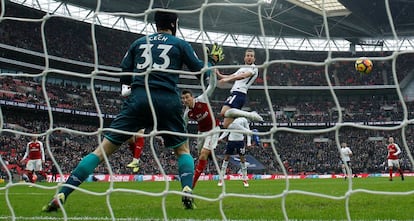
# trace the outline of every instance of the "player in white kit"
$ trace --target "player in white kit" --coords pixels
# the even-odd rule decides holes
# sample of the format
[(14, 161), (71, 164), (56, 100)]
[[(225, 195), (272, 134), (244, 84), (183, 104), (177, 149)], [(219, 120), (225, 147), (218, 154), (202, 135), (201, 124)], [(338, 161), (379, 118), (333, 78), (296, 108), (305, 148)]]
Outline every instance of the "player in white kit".
[[(221, 169), (221, 173), (223, 177), (225, 176), (230, 156), (236, 152), (240, 158), (240, 163), (243, 183), (244, 187), (249, 187), (248, 179), (247, 174), (247, 168), (245, 156), (246, 152), (245, 137), (247, 137), (247, 147), (251, 147), (251, 136), (243, 133), (235, 132), (225, 132), (220, 136), (219, 141), (222, 141), (228, 135), (226, 150)], [(234, 119), (233, 124), (237, 124), (239, 128), (243, 128), (243, 131), (250, 132), (250, 128), (249, 123), (247, 119), (242, 117)], [(217, 186), (222, 186), (222, 180), (220, 180)]]
[(233, 120), (238, 117), (244, 117), (250, 120), (257, 122), (263, 121), (263, 119), (258, 113), (254, 112), (249, 112), (241, 110), (245, 103), (248, 90), (258, 77), (258, 69), (254, 63), (255, 61), (255, 51), (251, 49), (246, 49), (244, 59), (245, 65), (239, 69), (234, 73), (230, 75), (225, 75), (217, 72), (219, 79), (219, 83), (223, 83), (234, 82), (233, 86), (230, 90), (231, 94), (226, 100), (221, 110), (220, 114), (224, 117), (223, 126), (224, 128), (235, 129), (242, 129), (237, 127), (237, 125), (232, 125)]

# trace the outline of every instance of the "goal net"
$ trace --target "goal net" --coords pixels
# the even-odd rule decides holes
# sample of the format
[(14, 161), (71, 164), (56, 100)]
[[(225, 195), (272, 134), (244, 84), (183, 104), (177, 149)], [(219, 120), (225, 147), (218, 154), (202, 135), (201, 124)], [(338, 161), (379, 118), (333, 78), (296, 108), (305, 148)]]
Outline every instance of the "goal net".
[[(0, 29), (0, 78), (2, 86), (0, 90), (0, 220), (407, 220), (411, 219), (413, 149), (413, 109), (414, 39), (405, 34), (403, 19), (412, 19), (412, 5), (403, 1), (361, 1), (362, 9), (343, 6), (346, 1), (323, 0), (319, 1), (280, 0), (258, 1), (150, 1), (145, 3), (96, 1), (7, 1), (1, 0)], [(123, 103), (119, 83), (119, 64), (130, 45), (136, 38), (157, 32), (152, 17), (158, 7), (179, 15), (178, 37), (190, 42), (200, 59), (206, 60), (205, 48), (216, 42), (224, 47), (225, 60), (216, 67), (223, 73), (230, 74), (244, 66), (244, 53), (247, 48), (254, 48), (259, 76), (249, 90), (243, 110), (259, 112), (265, 122), (250, 122), (251, 132), (238, 131), (255, 138), (254, 146), (247, 148), (249, 189), (242, 186), (238, 156), (232, 155), (223, 187), (217, 186), (226, 144), (218, 144), (193, 193), (197, 209), (184, 211), (181, 204), (181, 191), (175, 157), (171, 149), (163, 148), (162, 133), (155, 128), (147, 128), (139, 169), (135, 173), (126, 165), (133, 159), (126, 143), (117, 152), (105, 159), (56, 213), (42, 213), (41, 208), (57, 193), (79, 161), (99, 145)], [(22, 161), (28, 143), (34, 135), (44, 144), (45, 159), (42, 172), (35, 172), (37, 183), (27, 182), (26, 161)], [(233, 85), (220, 83), (209, 100), (209, 107), (220, 119), (219, 112)], [(205, 91), (205, 82), (201, 82), (189, 70), (180, 73), (179, 89), (190, 89), (197, 95)], [(391, 171), (387, 160), (389, 136), (400, 146), (399, 163), (404, 179), (395, 166)], [(198, 134), (196, 122), (189, 122), (187, 135), (195, 164), (199, 155), (196, 139), (205, 136)], [(370, 74), (360, 74), (355, 69), (355, 59), (365, 57), (374, 63)], [(383, 38), (374, 38), (369, 33), (377, 30), (363, 18), (379, 16), (378, 20), (385, 31)], [(342, 165), (341, 153), (342, 142), (352, 150), (351, 160)], [(214, 133), (230, 131), (223, 128)], [(369, 10), (364, 16), (363, 9)]]

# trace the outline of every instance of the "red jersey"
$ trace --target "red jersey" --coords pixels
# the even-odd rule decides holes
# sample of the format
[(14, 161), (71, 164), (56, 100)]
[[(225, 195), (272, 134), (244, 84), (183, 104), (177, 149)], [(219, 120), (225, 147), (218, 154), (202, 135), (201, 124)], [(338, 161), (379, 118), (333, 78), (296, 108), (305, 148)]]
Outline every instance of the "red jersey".
[(28, 143), (26, 148), (26, 152), (23, 158), (24, 159), (28, 158), (30, 160), (34, 160), (39, 159), (44, 160), (44, 156), (43, 143), (39, 141), (35, 141), (35, 142), (32, 141)]
[(388, 154), (387, 159), (391, 159), (395, 160), (398, 159), (398, 155), (401, 151), (398, 145), (399, 144), (392, 143), (387, 146), (388, 152)]
[(198, 131), (201, 132), (205, 132), (210, 130), (213, 129), (213, 118), (215, 121), (215, 125), (217, 126), (219, 125), (219, 121), (213, 117), (211, 112), (209, 110), (208, 105), (204, 97), (205, 96), (200, 95), (200, 96), (194, 99), (194, 105), (192, 108), (188, 107), (186, 109), (185, 114), (188, 118), (198, 122)]

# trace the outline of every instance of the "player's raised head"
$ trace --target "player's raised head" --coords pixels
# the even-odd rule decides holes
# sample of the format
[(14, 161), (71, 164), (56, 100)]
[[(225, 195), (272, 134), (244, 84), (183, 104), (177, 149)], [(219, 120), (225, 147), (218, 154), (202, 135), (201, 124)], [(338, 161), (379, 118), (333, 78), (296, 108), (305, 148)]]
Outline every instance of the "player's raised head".
[(175, 36), (177, 28), (178, 22), (178, 17), (176, 13), (161, 11), (156, 11), (154, 18), (156, 25), (157, 29), (160, 30), (171, 30), (173, 36), (174, 35)]
[(255, 51), (252, 49), (246, 49), (244, 59), (245, 64), (250, 65), (254, 63), (255, 63)]
[(181, 94), (181, 98), (183, 105), (188, 106), (188, 107), (192, 105), (193, 105), (193, 98), (194, 100), (193, 96), (192, 91), (187, 89), (183, 89)]

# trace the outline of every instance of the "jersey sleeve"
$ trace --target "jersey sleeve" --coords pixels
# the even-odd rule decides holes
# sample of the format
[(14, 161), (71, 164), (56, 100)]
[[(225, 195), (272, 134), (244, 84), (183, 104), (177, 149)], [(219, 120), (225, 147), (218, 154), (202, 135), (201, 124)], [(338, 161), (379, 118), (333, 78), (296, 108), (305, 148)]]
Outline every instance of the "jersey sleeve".
[[(122, 72), (133, 72), (134, 70), (134, 59), (135, 55), (134, 54), (134, 50), (136, 43), (134, 42), (129, 48), (125, 55), (124, 56), (120, 66), (122, 70)], [(123, 84), (130, 85), (132, 82), (132, 75), (122, 75), (121, 74), (120, 79), (121, 84)]]
[(210, 75), (209, 85), (208, 86), (205, 92), (206, 96), (209, 97), (212, 95), (215, 89), (217, 82), (217, 77), (214, 71), (212, 71)]
[(137, 43), (138, 42), (133, 42), (135, 43), (131, 44), (123, 58), (121, 62), (120, 66), (123, 72), (132, 72), (134, 69), (134, 62), (135, 52), (134, 54), (135, 47)]
[(189, 117), (188, 118), (189, 108), (187, 107), (184, 112), (183, 117), (185, 125), (186, 127), (188, 125)]
[(196, 72), (194, 71), (199, 71), (203, 68), (204, 64), (197, 56), (194, 50), (188, 42), (182, 41), (183, 59), (184, 63), (189, 69), (191, 71)]
[[(182, 41), (183, 59), (184, 64), (187, 66), (190, 71), (195, 72), (199, 71), (204, 67), (204, 63), (203, 61), (199, 59), (191, 45), (188, 42)], [(211, 73), (211, 71), (210, 70), (205, 73), (205, 76), (209, 76)], [(209, 62), (207, 62), (208, 67), (214, 66)], [(200, 75), (196, 75), (199, 79), (201, 74)]]
[(43, 143), (39, 141), (41, 154), (41, 158), (44, 163), (45, 160), (45, 155)]
[(396, 156), (400, 154), (401, 152), (401, 150), (398, 144), (394, 144), (395, 148), (396, 148), (396, 152), (393, 154)]

